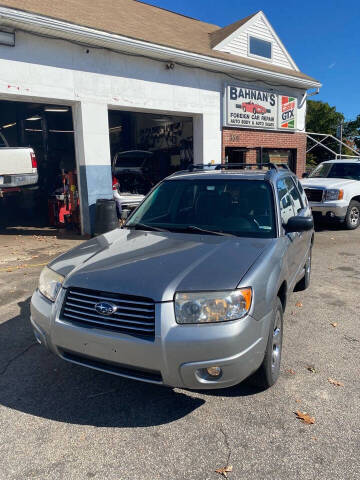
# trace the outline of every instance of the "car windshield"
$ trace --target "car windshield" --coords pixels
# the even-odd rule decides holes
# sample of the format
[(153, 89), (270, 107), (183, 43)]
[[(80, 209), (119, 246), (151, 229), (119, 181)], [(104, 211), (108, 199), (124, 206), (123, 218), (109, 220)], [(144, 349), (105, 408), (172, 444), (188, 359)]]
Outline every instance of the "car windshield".
[(240, 236), (269, 238), (275, 236), (275, 224), (274, 203), (272, 190), (269, 184), (262, 180), (228, 179), (204, 179), (177, 179), (164, 181), (154, 189), (128, 221), (125, 226), (131, 228), (147, 228), (151, 230), (161, 229), (180, 232), (218, 234), (228, 234)]
[(358, 163), (322, 163), (310, 174), (310, 178), (336, 178), (356, 180), (360, 180), (360, 162)]

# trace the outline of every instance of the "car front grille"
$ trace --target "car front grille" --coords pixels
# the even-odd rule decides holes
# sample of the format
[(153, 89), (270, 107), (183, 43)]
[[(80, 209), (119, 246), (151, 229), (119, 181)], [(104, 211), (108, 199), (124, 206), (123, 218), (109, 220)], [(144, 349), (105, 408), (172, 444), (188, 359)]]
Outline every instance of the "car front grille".
[[(123, 333), (139, 337), (145, 337), (148, 339), (154, 339), (155, 333), (155, 305), (153, 300), (147, 298), (113, 293), (85, 289), (77, 288), (68, 288), (60, 317), (60, 319), (72, 324), (82, 327), (99, 329)], [(110, 303), (116, 307), (116, 311), (108, 315), (101, 314), (95, 309), (95, 305), (103, 302)]]
[(321, 189), (309, 188), (305, 188), (304, 190), (307, 197), (310, 202), (322, 202), (323, 198), (323, 190)]

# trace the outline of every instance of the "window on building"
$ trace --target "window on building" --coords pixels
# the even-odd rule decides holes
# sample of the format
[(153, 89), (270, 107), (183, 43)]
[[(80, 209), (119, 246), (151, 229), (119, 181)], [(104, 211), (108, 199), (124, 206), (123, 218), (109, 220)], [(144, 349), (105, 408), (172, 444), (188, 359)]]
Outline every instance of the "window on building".
[(272, 57), (272, 46), (271, 42), (266, 41), (255, 37), (250, 36), (249, 39), (249, 53), (252, 55), (260, 56), (269, 59), (273, 58)]
[(262, 148), (262, 156), (259, 148), (257, 158), (257, 163), (267, 163), (269, 162), (277, 164), (287, 164), (294, 173), (296, 170), (296, 149), (272, 149)]

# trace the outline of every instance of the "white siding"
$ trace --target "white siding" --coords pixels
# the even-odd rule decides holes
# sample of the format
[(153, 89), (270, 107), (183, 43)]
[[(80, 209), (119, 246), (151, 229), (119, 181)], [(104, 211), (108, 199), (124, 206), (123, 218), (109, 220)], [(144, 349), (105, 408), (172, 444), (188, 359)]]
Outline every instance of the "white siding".
[(254, 23), (250, 24), (248, 28), (230, 41), (230, 42), (220, 50), (236, 55), (260, 59), (259, 57), (254, 57), (248, 54), (248, 36), (253, 36), (268, 41), (272, 43), (272, 63), (278, 66), (291, 69), (294, 69), (278, 42), (262, 18), (258, 18)]

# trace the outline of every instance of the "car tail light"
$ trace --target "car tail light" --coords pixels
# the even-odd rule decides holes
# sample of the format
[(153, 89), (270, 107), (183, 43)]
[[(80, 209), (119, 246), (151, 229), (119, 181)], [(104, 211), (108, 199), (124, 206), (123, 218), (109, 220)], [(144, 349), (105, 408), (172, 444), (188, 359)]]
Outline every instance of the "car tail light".
[(37, 168), (37, 161), (36, 156), (34, 152), (31, 152), (30, 154), (32, 166), (32, 168)]

